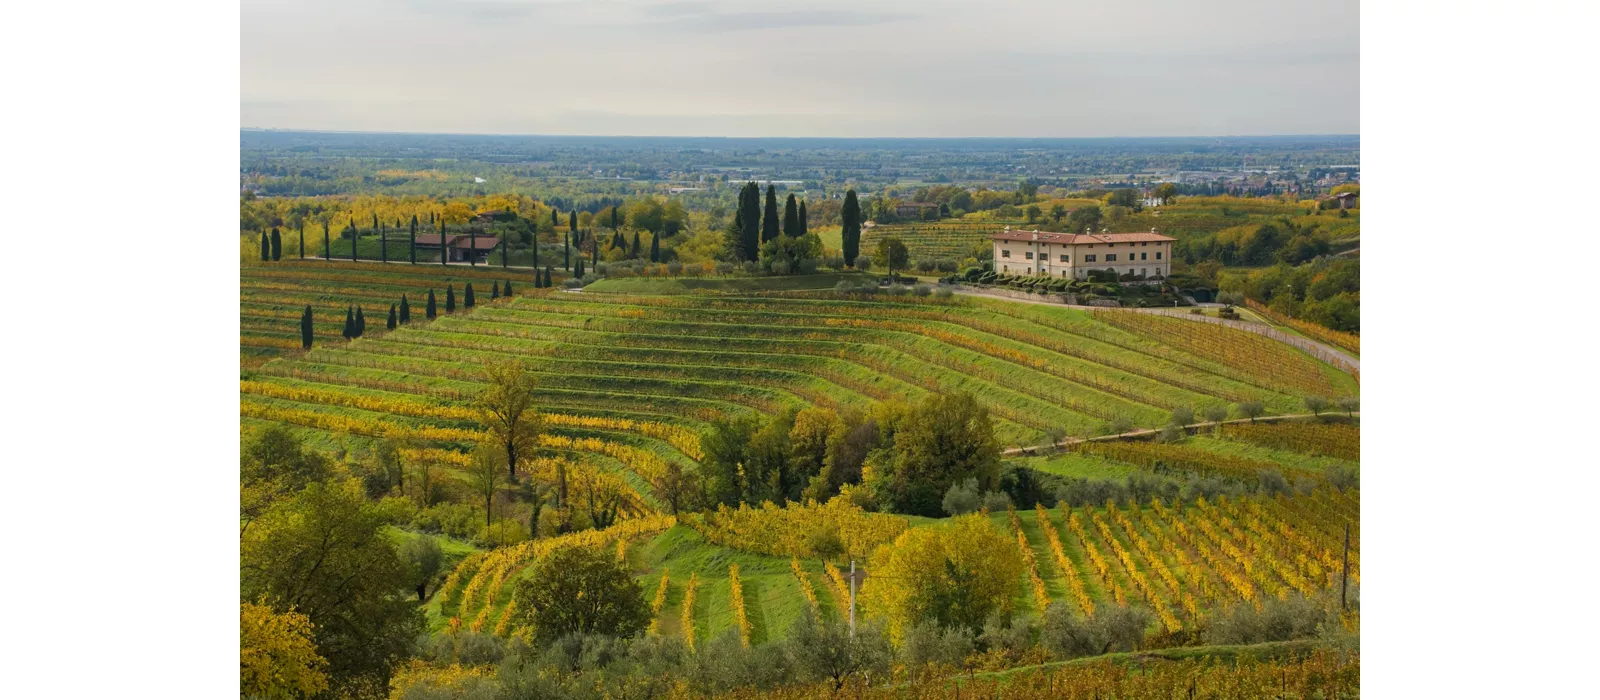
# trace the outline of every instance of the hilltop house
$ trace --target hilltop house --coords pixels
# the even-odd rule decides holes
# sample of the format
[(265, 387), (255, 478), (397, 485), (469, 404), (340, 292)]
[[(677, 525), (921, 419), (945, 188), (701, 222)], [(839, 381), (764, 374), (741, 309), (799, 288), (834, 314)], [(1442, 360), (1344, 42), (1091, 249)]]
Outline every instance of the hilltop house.
[(900, 217), (907, 218), (921, 219), (937, 215), (939, 207), (938, 203), (920, 202), (900, 202), (895, 205), (895, 214)]
[(1120, 276), (1129, 273), (1151, 279), (1162, 279), (1170, 274), (1171, 245), (1176, 239), (1156, 233), (1154, 229), (1146, 233), (1114, 233), (1080, 234), (1014, 230), (1008, 228), (992, 235), (994, 268), (997, 273), (1018, 275), (1087, 278), (1089, 270), (1112, 271)]

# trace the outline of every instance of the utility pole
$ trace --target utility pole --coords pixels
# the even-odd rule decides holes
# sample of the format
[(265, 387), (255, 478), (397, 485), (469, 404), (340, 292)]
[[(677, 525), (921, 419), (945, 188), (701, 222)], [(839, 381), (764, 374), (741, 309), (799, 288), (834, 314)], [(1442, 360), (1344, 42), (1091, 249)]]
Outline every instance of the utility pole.
[(1349, 561), (1350, 527), (1346, 522), (1345, 531), (1341, 583), (1341, 610), (1347, 610), (1347, 592)]
[(855, 625), (856, 571), (855, 562), (852, 558), (850, 565), (850, 586), (849, 633), (853, 639), (855, 632)]

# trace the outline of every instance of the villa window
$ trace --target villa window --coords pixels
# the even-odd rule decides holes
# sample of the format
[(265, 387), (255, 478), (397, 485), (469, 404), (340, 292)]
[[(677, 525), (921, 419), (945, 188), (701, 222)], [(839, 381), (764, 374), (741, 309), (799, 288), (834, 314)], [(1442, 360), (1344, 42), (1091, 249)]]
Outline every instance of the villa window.
[(1162, 253), (1158, 251), (1158, 252), (1155, 253), (1155, 259), (1157, 260), (1161, 260), (1162, 258)]
[(1009, 258), (1011, 253), (1011, 251), (1007, 250), (1003, 250), (1001, 251), (1002, 255), (1002, 258)]
[(1142, 252), (1140, 254), (1140, 260), (1146, 260), (1148, 257), (1148, 253)]
[(1096, 255), (1086, 255), (1084, 261), (1088, 263), (1092, 263), (1096, 262)]
[(1029, 260), (1031, 260), (1034, 258), (1034, 254), (1031, 252), (1026, 252), (1025, 254), (1025, 258)]
[(1060, 255), (1060, 262), (1065, 263), (1070, 262), (1070, 256), (1065, 254)]
[(1116, 254), (1109, 254), (1105, 257), (1107, 262), (1115, 262), (1117, 258)]

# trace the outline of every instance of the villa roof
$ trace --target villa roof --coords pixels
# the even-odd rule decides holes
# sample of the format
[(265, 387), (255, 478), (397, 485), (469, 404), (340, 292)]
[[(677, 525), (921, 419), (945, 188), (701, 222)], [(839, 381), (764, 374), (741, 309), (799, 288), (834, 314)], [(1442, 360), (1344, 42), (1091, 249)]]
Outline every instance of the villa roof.
[(991, 235), (994, 240), (1012, 240), (1067, 245), (1128, 243), (1141, 242), (1171, 242), (1177, 239), (1159, 234), (1153, 230), (1149, 232), (1083, 234), (1030, 231), (1008, 229)]

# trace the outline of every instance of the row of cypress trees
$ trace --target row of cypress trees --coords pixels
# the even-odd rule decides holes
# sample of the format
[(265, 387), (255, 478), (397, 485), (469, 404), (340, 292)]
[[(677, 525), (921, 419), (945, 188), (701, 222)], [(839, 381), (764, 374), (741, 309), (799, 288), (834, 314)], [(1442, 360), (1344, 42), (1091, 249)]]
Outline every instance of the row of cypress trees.
[[(361, 338), (365, 331), (365, 320), (363, 308), (356, 305), (347, 307), (347, 315), (342, 333), (345, 339)], [(410, 306), (408, 297), (403, 293), (399, 305), (391, 304), (386, 324), (387, 330), (394, 330), (401, 324), (410, 323)], [(312, 308), (308, 303), (303, 310), (300, 326), (303, 349), (310, 350), (314, 339)], [(511, 297), (513, 293), (512, 282), (506, 280), (503, 293), (499, 283), (493, 283), (491, 299), (497, 299), (502, 296)], [(429, 289), (425, 310), (426, 317), (431, 320), (437, 317), (437, 305), (434, 291)], [(464, 290), (464, 307), (469, 308), (476, 306), (475, 289), (469, 281)], [(455, 307), (455, 297), (453, 285), (448, 285), (446, 297), (446, 312), (453, 312)], [(551, 268), (546, 267), (541, 278), (536, 270), (536, 286), (550, 286)]]
[[(761, 245), (781, 235), (798, 237), (808, 234), (806, 203), (790, 193), (786, 199), (780, 219), (775, 189), (770, 183), (766, 189), (764, 206), (760, 187), (753, 181), (745, 184), (740, 191), (737, 210), (729, 232), (733, 235), (728, 245), (740, 261), (752, 261), (758, 259)], [(659, 262), (659, 254), (652, 245), (652, 261)], [(847, 202), (854, 202), (855, 195), (852, 189), (847, 196)]]

